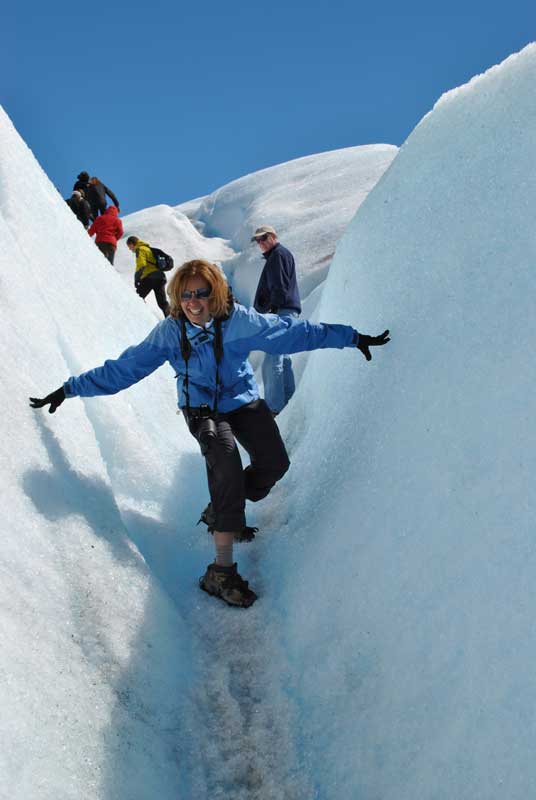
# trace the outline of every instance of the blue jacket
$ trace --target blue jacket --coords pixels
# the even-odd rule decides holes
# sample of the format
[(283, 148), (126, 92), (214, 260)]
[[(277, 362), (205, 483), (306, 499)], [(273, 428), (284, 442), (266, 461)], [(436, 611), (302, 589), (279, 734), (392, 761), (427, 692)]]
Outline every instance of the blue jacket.
[[(223, 413), (232, 411), (259, 398), (258, 387), (248, 357), (250, 351), (258, 350), (274, 354), (287, 354), (317, 349), (355, 346), (359, 334), (351, 326), (310, 322), (290, 317), (283, 318), (270, 314), (264, 315), (235, 303), (228, 319), (222, 321), (223, 357), (219, 366), (218, 410)], [(179, 407), (183, 408), (187, 405), (184, 390), (185, 362), (181, 354), (181, 322), (168, 316), (157, 325), (141, 343), (130, 347), (114, 360), (107, 360), (103, 365), (68, 380), (64, 385), (67, 397), (81, 396), (86, 397), (114, 394), (143, 379), (167, 360), (176, 372)], [(214, 407), (216, 392), (216, 360), (213, 347), (214, 325), (210, 324), (204, 328), (187, 323), (186, 328), (191, 350), (188, 367), (190, 406), (194, 408), (206, 403)]]
[(293, 309), (299, 314), (301, 310), (300, 296), (297, 283), (294, 258), (291, 252), (278, 242), (268, 253), (264, 254), (266, 262), (260, 278), (253, 304), (254, 308), (261, 313), (276, 312), (280, 309)]

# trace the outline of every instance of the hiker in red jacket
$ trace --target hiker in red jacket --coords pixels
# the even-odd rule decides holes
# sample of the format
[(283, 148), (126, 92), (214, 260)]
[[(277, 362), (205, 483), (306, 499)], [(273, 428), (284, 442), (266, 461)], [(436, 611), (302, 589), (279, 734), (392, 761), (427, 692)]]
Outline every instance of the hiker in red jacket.
[(118, 208), (113, 205), (107, 208), (104, 213), (95, 219), (88, 231), (90, 236), (96, 235), (96, 245), (108, 260), (113, 264), (118, 240), (123, 236), (123, 227), (122, 222), (118, 215)]

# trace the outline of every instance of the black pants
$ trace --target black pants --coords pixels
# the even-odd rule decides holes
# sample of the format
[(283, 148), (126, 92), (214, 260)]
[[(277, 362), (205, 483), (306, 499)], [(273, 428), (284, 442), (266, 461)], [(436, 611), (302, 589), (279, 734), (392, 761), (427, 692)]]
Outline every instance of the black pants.
[[(215, 530), (227, 532), (241, 531), (245, 524), (245, 500), (257, 501), (266, 497), (277, 481), (283, 477), (290, 465), (287, 453), (275, 420), (264, 400), (257, 400), (227, 414), (219, 414), (216, 421), (217, 438), (213, 440), (205, 456), (210, 497), (216, 519)], [(243, 469), (235, 438), (250, 456), (250, 465)], [(190, 417), (189, 429), (197, 439), (201, 420)]]
[(136, 291), (143, 300), (153, 290), (158, 305), (166, 318), (169, 314), (169, 306), (165, 292), (166, 278), (162, 272), (154, 272), (142, 279), (136, 287)]
[(113, 244), (106, 242), (96, 242), (97, 246), (103, 254), (109, 261), (112, 265), (114, 263), (114, 259), (116, 248)]

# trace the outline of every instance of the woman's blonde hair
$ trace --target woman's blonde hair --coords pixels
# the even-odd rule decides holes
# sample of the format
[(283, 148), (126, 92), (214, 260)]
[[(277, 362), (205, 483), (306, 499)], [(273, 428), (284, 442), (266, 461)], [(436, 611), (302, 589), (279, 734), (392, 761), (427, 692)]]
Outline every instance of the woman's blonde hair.
[(181, 306), (181, 296), (190, 278), (199, 277), (206, 281), (212, 290), (208, 300), (210, 314), (215, 318), (228, 316), (232, 300), (225, 276), (219, 267), (203, 259), (197, 259), (183, 263), (170, 281), (167, 290), (170, 300), (170, 315), (177, 319), (184, 315)]

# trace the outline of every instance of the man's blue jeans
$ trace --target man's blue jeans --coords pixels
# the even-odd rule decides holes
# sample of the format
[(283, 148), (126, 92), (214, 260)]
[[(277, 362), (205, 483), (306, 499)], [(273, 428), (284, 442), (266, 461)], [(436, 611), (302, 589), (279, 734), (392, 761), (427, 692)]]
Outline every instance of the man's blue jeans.
[[(295, 392), (295, 383), (290, 355), (274, 355), (266, 353), (262, 367), (262, 374), (264, 386), (264, 397), (268, 406), (273, 413), (279, 413), (287, 404)], [(291, 309), (278, 309), (277, 316), (287, 316), (298, 317), (297, 312)]]

